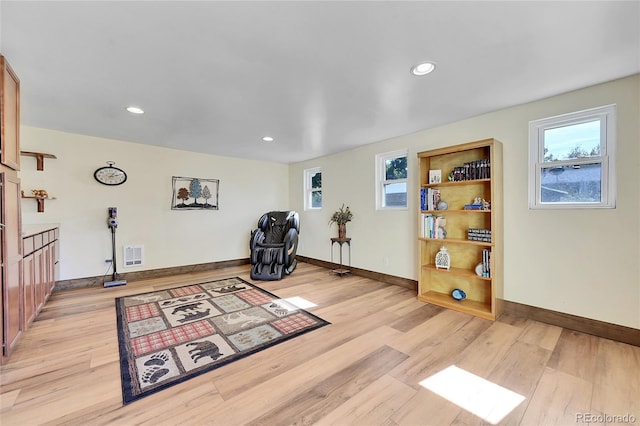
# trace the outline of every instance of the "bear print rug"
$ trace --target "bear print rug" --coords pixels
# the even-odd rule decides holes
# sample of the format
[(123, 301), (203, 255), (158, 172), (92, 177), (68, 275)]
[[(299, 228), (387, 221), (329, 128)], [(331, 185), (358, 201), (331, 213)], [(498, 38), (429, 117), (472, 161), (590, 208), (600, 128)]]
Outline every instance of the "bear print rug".
[(146, 396), (307, 332), (329, 324), (324, 320), (238, 277), (226, 279), (116, 298), (116, 306), (123, 400), (124, 405)]

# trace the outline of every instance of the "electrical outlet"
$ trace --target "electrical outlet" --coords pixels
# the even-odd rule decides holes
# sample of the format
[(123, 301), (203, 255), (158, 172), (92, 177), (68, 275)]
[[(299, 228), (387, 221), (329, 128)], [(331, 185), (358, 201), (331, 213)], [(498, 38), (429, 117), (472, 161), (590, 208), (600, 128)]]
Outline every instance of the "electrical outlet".
[(112, 263), (112, 259), (105, 259), (105, 263), (109, 264)]

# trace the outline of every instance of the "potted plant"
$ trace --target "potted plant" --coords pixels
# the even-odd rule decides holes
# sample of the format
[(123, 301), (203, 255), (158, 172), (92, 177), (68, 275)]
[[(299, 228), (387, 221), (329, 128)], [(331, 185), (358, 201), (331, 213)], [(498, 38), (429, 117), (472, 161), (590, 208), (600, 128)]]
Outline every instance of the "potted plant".
[(346, 223), (352, 220), (353, 215), (348, 206), (345, 208), (344, 203), (340, 209), (333, 213), (329, 221), (329, 225), (336, 223), (338, 226), (338, 238), (346, 238)]

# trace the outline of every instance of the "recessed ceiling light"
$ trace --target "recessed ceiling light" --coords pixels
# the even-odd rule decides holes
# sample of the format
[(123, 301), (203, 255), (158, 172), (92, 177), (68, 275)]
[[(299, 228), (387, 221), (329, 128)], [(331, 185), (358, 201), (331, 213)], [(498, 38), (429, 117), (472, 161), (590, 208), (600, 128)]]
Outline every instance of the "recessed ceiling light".
[(261, 139), (266, 142), (270, 142), (274, 141), (274, 138), (269, 136), (265, 136)]
[(144, 114), (144, 110), (141, 109), (141, 108), (133, 106), (130, 106), (126, 108), (127, 111), (134, 114)]
[(423, 62), (412, 67), (411, 72), (413, 74), (417, 76), (420, 76), (428, 74), (434, 71), (435, 67), (435, 64), (431, 62)]

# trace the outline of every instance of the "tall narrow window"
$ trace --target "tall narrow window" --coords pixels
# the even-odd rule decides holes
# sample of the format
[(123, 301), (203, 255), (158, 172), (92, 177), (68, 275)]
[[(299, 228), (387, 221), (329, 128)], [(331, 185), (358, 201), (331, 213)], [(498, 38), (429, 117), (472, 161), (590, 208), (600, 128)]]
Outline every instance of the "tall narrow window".
[(529, 124), (530, 135), (529, 184), (529, 207), (533, 209), (558, 208), (615, 208), (615, 104), (592, 109), (534, 121)]
[(305, 210), (314, 209), (321, 209), (322, 205), (322, 173), (321, 168), (306, 169), (304, 172), (305, 192)]
[(376, 194), (376, 202), (379, 209), (407, 208), (407, 178), (408, 174), (407, 163), (407, 149), (376, 155), (376, 183), (377, 187)]

